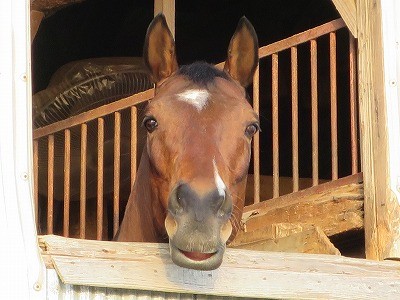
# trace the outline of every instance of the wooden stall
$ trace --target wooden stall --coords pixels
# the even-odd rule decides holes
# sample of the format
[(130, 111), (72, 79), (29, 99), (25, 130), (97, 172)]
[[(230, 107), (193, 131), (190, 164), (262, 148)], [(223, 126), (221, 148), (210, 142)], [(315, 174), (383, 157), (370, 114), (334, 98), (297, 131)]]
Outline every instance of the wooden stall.
[[(87, 123), (94, 122), (100, 133), (103, 129), (103, 118), (111, 114), (115, 126), (120, 126), (120, 111), (127, 110), (131, 120), (136, 120), (136, 104), (152, 99), (152, 89), (41, 128), (32, 129), (32, 80), (30, 74), (30, 45), (42, 20), (51, 9), (62, 9), (64, 5), (79, 1), (50, 1), (14, 2), (10, 0), (0, 3), (1, 21), (0, 36), (5, 46), (0, 61), (0, 86), (5, 104), (0, 113), (0, 124), (3, 129), (0, 138), (0, 230), (3, 241), (2, 264), (9, 274), (1, 285), (1, 296), (8, 299), (88, 298), (93, 295), (104, 298), (161, 299), (258, 298), (303, 299), (395, 299), (400, 292), (399, 237), (400, 190), (399, 145), (400, 112), (399, 107), (399, 25), (400, 7), (396, 1), (375, 1), (369, 0), (333, 1), (342, 18), (311, 29), (282, 41), (260, 48), (260, 56), (271, 60), (271, 88), (277, 92), (272, 94), (272, 149), (279, 149), (279, 127), (278, 101), (280, 52), (289, 50), (291, 59), (291, 75), (296, 78), (297, 47), (301, 42), (309, 45), (311, 77), (317, 78), (317, 38), (327, 34), (331, 51), (329, 62), (330, 110), (336, 110), (335, 67), (335, 35), (337, 30), (349, 28), (349, 65), (350, 154), (351, 173), (340, 177), (337, 170), (335, 118), (332, 113), (331, 130), (330, 178), (321, 180), (318, 165), (318, 118), (311, 122), (313, 160), (311, 178), (302, 179), (298, 172), (298, 152), (292, 152), (292, 175), (289, 179), (279, 176), (279, 151), (272, 150), (272, 177), (265, 177), (260, 172), (259, 136), (254, 141), (253, 175), (249, 183), (250, 204), (244, 209), (242, 230), (227, 253), (222, 266), (215, 271), (195, 271), (174, 266), (164, 244), (119, 243), (103, 241), (103, 192), (101, 184), (97, 188), (95, 241), (85, 240), (86, 217), (80, 218), (79, 239), (70, 238), (70, 181), (68, 164), (63, 168), (64, 186), (62, 237), (53, 235), (54, 216), (52, 178), (54, 171), (54, 146), (58, 140), (53, 135), (61, 131), (64, 162), (70, 158), (71, 127), (77, 127), (82, 146), (86, 144)], [(38, 215), (38, 156), (40, 138), (46, 138), (48, 165), (48, 182), (46, 226), (48, 235), (37, 236), (35, 219)], [(348, 238), (348, 233), (365, 231), (365, 259), (342, 257), (333, 243)], [(165, 11), (171, 27), (174, 28), (175, 0), (155, 1), (154, 12)], [(316, 81), (311, 80), (311, 107), (314, 114), (318, 112)], [(253, 87), (254, 107), (258, 110), (259, 84), (262, 74), (256, 73)], [(114, 197), (112, 232), (118, 229), (119, 197)], [(296, 81), (292, 81), (290, 99), (296, 104)], [(114, 154), (120, 149), (119, 136), (115, 130)], [(136, 155), (136, 138), (131, 138), (131, 157)], [(85, 201), (81, 201), (79, 213), (84, 216), (87, 212)], [(85, 194), (85, 173), (81, 174), (81, 194)], [(130, 182), (134, 180), (136, 165), (132, 159)], [(136, 123), (131, 122), (132, 137), (136, 137)], [(98, 150), (96, 159), (103, 162), (103, 152)], [(295, 133), (292, 139), (293, 150), (298, 146)], [(114, 159), (113, 169), (119, 171), (119, 161)], [(119, 182), (114, 178), (113, 188), (119, 190)], [(102, 134), (98, 134), (98, 146), (102, 147)], [(265, 181), (270, 188), (263, 196)], [(294, 108), (291, 119), (299, 119)], [(297, 132), (295, 121), (291, 131)]]

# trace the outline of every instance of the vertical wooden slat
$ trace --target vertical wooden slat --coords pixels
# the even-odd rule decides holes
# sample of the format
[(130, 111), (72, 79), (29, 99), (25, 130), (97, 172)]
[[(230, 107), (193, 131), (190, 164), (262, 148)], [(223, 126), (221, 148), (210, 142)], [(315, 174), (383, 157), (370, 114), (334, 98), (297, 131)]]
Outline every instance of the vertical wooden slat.
[[(254, 189), (254, 194), (253, 203), (260, 203), (260, 137), (258, 131), (253, 138), (253, 155)], [(259, 65), (255, 72), (253, 79), (253, 108), (257, 115), (259, 114)]]
[(115, 112), (114, 117), (114, 175), (114, 202), (113, 209), (114, 207), (113, 216), (113, 236), (116, 234), (119, 226), (119, 203), (120, 199), (119, 195), (120, 191), (120, 150), (121, 144), (120, 146), (121, 138), (121, 116), (120, 112)]
[(54, 214), (54, 135), (52, 134), (48, 136), (48, 189), (47, 193), (48, 197), (47, 202), (47, 234), (53, 234)]
[(155, 16), (160, 13), (163, 13), (166, 19), (169, 28), (171, 32), (173, 37), (175, 37), (175, 0), (154, 0), (154, 16)]
[(134, 106), (131, 109), (131, 154), (130, 152), (131, 158), (131, 187), (132, 187), (135, 181), (136, 176), (137, 164), (137, 108)]
[(34, 202), (35, 214), (35, 218), (37, 225), (38, 230), (39, 228), (40, 221), (39, 218), (39, 204), (38, 183), (38, 179), (39, 181), (38, 174), (38, 140), (33, 140), (33, 173), (34, 179), (33, 184), (34, 182), (33, 189)]
[(273, 149), (272, 148), (273, 158), (273, 198), (279, 197), (279, 132), (278, 95), (278, 54), (272, 54), (272, 116), (273, 120), (272, 127)]
[(318, 92), (317, 69), (317, 40), (310, 40), (311, 60), (311, 96), (312, 118), (312, 176), (313, 186), (318, 185), (319, 180), (318, 167)]
[(70, 212), (70, 170), (71, 160), (70, 162), (71, 154), (71, 134), (69, 129), (66, 129), (64, 132), (65, 141), (64, 139), (64, 207), (63, 230), (63, 236), (68, 237), (69, 235)]
[(104, 147), (104, 118), (98, 118), (98, 162), (97, 185), (97, 237), (96, 235), (97, 240), (102, 240), (103, 230), (103, 177)]
[(86, 170), (87, 163), (87, 124), (81, 124), (81, 153), (80, 176), (80, 238), (83, 239), (86, 237), (86, 191), (87, 169)]
[(351, 35), (349, 35), (349, 52), (350, 74), (350, 115), (351, 121), (350, 125), (351, 135), (351, 156), (352, 174), (358, 173), (358, 152), (357, 137), (358, 139), (357, 132), (358, 131), (357, 124), (357, 115), (358, 117), (356, 101), (357, 77), (356, 58), (357, 60), (356, 47), (356, 42), (355, 38)]
[(337, 83), (336, 60), (337, 62), (336, 53), (336, 34), (337, 33), (333, 32), (329, 34), (330, 42), (330, 89), (331, 111), (331, 145), (332, 151), (331, 149), (332, 172), (332, 180), (338, 179), (338, 144), (337, 121)]
[(297, 47), (291, 47), (291, 87), (292, 109), (292, 165), (293, 187), (293, 192), (299, 191), (299, 154), (298, 156), (299, 151), (298, 146), (298, 62)]

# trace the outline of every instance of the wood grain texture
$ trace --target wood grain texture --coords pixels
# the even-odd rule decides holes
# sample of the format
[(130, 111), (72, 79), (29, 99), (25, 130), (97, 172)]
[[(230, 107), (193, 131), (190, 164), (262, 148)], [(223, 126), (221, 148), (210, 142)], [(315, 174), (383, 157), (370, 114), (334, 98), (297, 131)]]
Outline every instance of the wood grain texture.
[(212, 271), (197, 271), (181, 268), (173, 264), (170, 258), (168, 244), (105, 242), (71, 239), (54, 236), (39, 236), (44, 257), (50, 256), (62, 281), (67, 284), (156, 291), (250, 297), (292, 299), (395, 299), (400, 291), (400, 264), (396, 262), (380, 262), (346, 258), (340, 256), (265, 252), (234, 249), (227, 249), (223, 264), (219, 269)]
[(173, 37), (175, 38), (175, 0), (154, 0), (154, 16), (155, 16), (159, 13), (163, 13), (166, 19), (169, 28), (171, 32)]
[(367, 258), (380, 260), (390, 257), (400, 258), (400, 244), (399, 240), (400, 222), (400, 206), (390, 188), (388, 141), (388, 129), (386, 105), (387, 100), (385, 95), (384, 86), (382, 29), (381, 0), (357, 0), (358, 11), (358, 45), (359, 89), (361, 153), (362, 164), (364, 176), (365, 198), (365, 228), (366, 254)]
[(355, 0), (332, 0), (332, 1), (346, 24), (352, 35), (356, 38), (358, 33), (357, 30), (357, 16), (356, 5)]
[(243, 233), (236, 237), (229, 247), (249, 250), (272, 251), (280, 252), (303, 253), (326, 254), (340, 255), (340, 251), (336, 248), (322, 230), (318, 227), (310, 224), (292, 223), (278, 223), (274, 224), (271, 224), (251, 232)]
[(242, 219), (243, 226), (242, 231), (247, 233), (262, 228), (270, 224), (281, 223), (306, 223), (320, 227), (328, 236), (339, 234), (347, 231), (363, 229), (363, 185), (359, 183), (361, 175), (357, 174), (326, 183), (304, 190), (252, 205), (246, 207)]

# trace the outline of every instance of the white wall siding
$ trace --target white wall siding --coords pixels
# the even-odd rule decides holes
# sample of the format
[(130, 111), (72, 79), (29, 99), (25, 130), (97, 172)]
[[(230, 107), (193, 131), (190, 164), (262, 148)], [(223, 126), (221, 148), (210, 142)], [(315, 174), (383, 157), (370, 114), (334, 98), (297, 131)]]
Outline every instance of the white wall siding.
[[(215, 299), (219, 300), (226, 299), (244, 299), (244, 298), (237, 298), (189, 294), (177, 293), (169, 293), (149, 291), (144, 291), (112, 288), (94, 287), (73, 285), (63, 284), (58, 277), (57, 272), (53, 269), (47, 269), (47, 300), (101, 300), (105, 299), (110, 300), (160, 300), (164, 299), (177, 300), (202, 300)], [(245, 299), (253, 299), (246, 297)]]

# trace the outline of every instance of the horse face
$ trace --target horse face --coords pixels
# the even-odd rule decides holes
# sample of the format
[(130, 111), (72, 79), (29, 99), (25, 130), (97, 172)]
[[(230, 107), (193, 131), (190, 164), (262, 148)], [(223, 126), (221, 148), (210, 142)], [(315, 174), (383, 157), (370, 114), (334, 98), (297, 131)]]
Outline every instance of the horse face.
[(159, 15), (151, 23), (147, 33), (144, 51), (144, 57), (156, 84), (156, 95), (148, 105), (143, 123), (148, 132), (147, 141), (147, 152), (150, 163), (152, 198), (159, 200), (152, 205), (155, 215), (162, 216), (155, 221), (159, 226), (164, 228), (169, 238), (172, 260), (177, 264), (184, 267), (205, 270), (215, 269), (221, 264), (226, 243), (234, 237), (238, 228), (244, 203), (244, 197), (247, 174), (251, 153), (251, 139), (258, 129), (258, 117), (246, 99), (244, 88), (251, 80), (258, 61), (258, 43), (253, 27), (246, 19), (242, 18), (230, 43), (227, 60), (223, 72), (206, 63), (197, 63), (178, 69), (175, 53), (174, 41), (163, 16)]

